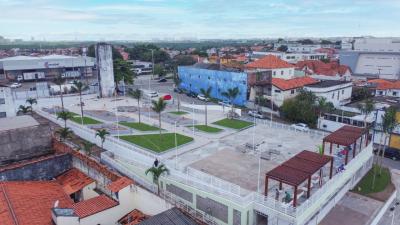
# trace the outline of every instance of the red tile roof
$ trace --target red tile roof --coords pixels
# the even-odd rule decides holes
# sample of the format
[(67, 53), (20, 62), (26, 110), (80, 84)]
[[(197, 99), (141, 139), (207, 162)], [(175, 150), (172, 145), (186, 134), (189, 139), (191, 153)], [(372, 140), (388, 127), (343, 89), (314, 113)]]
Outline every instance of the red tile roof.
[(125, 225), (136, 225), (145, 220), (150, 217), (144, 214), (140, 211), (138, 209), (134, 209), (134, 210), (130, 212), (124, 216), (119, 220), (118, 219), (118, 224)]
[(344, 65), (339, 65), (339, 63), (334, 61), (333, 61), (329, 63), (325, 63), (319, 60), (303, 60), (305, 61), (300, 61), (296, 64), (296, 68), (300, 70), (302, 70), (306, 72), (306, 74), (314, 74), (330, 76), (337, 76), (335, 75), (344, 76), (347, 71), (351, 71), (349, 67)]
[(121, 178), (111, 183), (106, 187), (113, 192), (117, 192), (122, 189), (132, 184), (134, 184), (134, 181), (126, 177), (121, 177)]
[(302, 87), (306, 85), (317, 83), (318, 81), (310, 77), (306, 76), (305, 77), (301, 77), (285, 80), (286, 79), (276, 78), (272, 78), (272, 84), (282, 90), (288, 90)]
[(97, 213), (113, 207), (119, 205), (117, 204), (119, 203), (105, 195), (101, 195), (87, 200), (76, 203), (72, 205), (72, 210), (73, 208), (75, 213), (79, 218), (83, 218)]
[(381, 79), (376, 79), (372, 80), (369, 80), (368, 83), (372, 83), (377, 85), (376, 88), (378, 90), (396, 89), (400, 89), (400, 81), (392, 81)]
[(294, 66), (285, 61), (280, 59), (277, 57), (273, 55), (268, 55), (256, 61), (246, 64), (246, 68), (253, 69), (270, 69), (289, 68), (293, 68)]
[(73, 168), (58, 176), (56, 179), (59, 184), (62, 185), (64, 191), (69, 195), (78, 191), (82, 189), (86, 186), (96, 181), (82, 172), (75, 168)]
[(52, 209), (55, 203), (58, 199), (60, 208), (67, 208), (71, 207), (73, 203), (72, 199), (65, 193), (60, 185), (55, 181), (32, 181), (28, 182), (16, 181), (9, 181), (7, 182), (0, 182), (0, 224), (9, 225), (22, 225), (26, 224), (33, 225), (52, 225), (51, 209)]

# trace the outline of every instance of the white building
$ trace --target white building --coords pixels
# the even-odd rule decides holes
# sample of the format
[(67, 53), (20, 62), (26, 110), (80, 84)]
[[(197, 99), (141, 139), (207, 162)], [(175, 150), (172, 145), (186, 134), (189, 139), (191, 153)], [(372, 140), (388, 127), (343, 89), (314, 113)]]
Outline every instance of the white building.
[(304, 45), (299, 43), (295, 43), (293, 44), (289, 44), (287, 45), (288, 49), (288, 52), (314, 52), (314, 51), (323, 47), (321, 44), (306, 44)]
[(7, 117), (11, 117), (16, 115), (16, 108), (13, 97), (11, 88), (5, 86), (1, 86), (0, 84), (0, 118)]
[(322, 97), (324, 98), (329, 102), (330, 102), (336, 107), (349, 103), (351, 101), (352, 87), (353, 86), (352, 82), (341, 81), (333, 80), (327, 80), (316, 83), (310, 84), (304, 86), (304, 89), (313, 93), (318, 97)]
[(327, 59), (327, 54), (325, 53), (310, 53), (292, 52), (294, 53), (288, 52), (262, 52), (254, 51), (252, 54), (253, 57), (256, 57), (268, 55), (273, 55), (287, 62), (295, 64), (299, 61), (308, 60), (318, 60)]
[(355, 39), (354, 46), (354, 50), (356, 51), (371, 52), (400, 52), (400, 38), (357, 38), (359, 39)]
[(249, 63), (245, 65), (245, 72), (266, 72), (274, 78), (289, 79), (293, 78), (295, 76), (294, 72), (295, 66), (290, 64), (287, 62), (281, 59), (276, 56), (270, 54), (253, 62)]

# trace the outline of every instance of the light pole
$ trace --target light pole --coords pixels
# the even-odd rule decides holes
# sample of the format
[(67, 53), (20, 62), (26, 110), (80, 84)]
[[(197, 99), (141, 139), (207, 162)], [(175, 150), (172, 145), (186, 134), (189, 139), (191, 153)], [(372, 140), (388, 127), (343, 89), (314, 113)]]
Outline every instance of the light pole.
[(193, 136), (194, 138), (195, 130), (195, 115), (194, 104), (194, 100), (192, 103), (192, 112), (193, 110), (192, 115), (192, 122)]
[(177, 169), (178, 159), (178, 152), (177, 137), (176, 129), (177, 127), (177, 122), (179, 121), (175, 121), (174, 133), (175, 137), (175, 169)]

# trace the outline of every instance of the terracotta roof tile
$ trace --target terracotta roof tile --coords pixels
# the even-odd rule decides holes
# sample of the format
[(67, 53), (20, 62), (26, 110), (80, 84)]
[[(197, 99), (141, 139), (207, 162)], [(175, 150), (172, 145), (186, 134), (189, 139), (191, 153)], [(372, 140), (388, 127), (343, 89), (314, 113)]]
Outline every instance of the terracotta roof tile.
[(305, 61), (300, 61), (296, 64), (296, 68), (304, 71), (308, 74), (314, 74), (330, 76), (334, 76), (338, 75), (341, 76), (345, 75), (347, 71), (351, 71), (349, 67), (344, 65), (339, 65), (339, 63), (334, 61), (333, 61), (329, 63), (325, 63), (319, 60), (303, 60)]
[(119, 205), (117, 204), (119, 203), (105, 195), (101, 195), (96, 197), (83, 201), (73, 204), (72, 209), (74, 209), (75, 214), (80, 218), (83, 218), (97, 213), (113, 207)]
[(125, 225), (136, 225), (145, 220), (149, 218), (150, 217), (144, 214), (140, 211), (138, 209), (134, 209), (134, 210), (130, 212), (124, 216), (119, 220), (118, 219), (118, 224)]
[(0, 224), (9, 225), (17, 224), (22, 225), (22, 224), (37, 225), (52, 225), (51, 209), (53, 208), (54, 204), (58, 199), (59, 202), (59, 207), (68, 208), (72, 206), (73, 202), (67, 194), (65, 194), (61, 186), (55, 181), (31, 181), (27, 182), (17, 181), (9, 181), (7, 182), (0, 182)]
[(82, 172), (75, 168), (73, 168), (58, 176), (56, 179), (59, 184), (62, 185), (64, 191), (69, 195), (78, 191), (82, 189), (86, 186), (96, 181)]
[(256, 61), (246, 64), (246, 68), (253, 69), (272, 69), (287, 68), (291, 68), (295, 67), (294, 65), (290, 64), (287, 62), (278, 58), (278, 57), (272, 55), (268, 55)]
[(134, 183), (134, 181), (126, 177), (121, 177), (121, 178), (111, 183), (106, 187), (113, 192), (117, 192), (122, 189)]
[(376, 84), (377, 85), (376, 88), (378, 90), (397, 89), (400, 89), (400, 81), (391, 81), (383, 79), (372, 79), (374, 80), (369, 80), (368, 83)]
[(288, 90), (297, 88), (302, 87), (306, 85), (317, 83), (318, 81), (310, 77), (304, 76), (306, 77), (301, 77), (285, 80), (286, 79), (276, 78), (272, 78), (272, 84), (282, 90)]

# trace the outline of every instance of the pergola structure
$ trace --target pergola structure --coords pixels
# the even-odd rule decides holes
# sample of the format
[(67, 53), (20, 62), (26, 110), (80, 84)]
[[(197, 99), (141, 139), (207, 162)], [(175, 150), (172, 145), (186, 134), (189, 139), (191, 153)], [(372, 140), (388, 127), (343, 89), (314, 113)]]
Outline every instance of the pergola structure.
[[(330, 143), (330, 154), (332, 154), (332, 150), (333, 144), (335, 144), (349, 148), (353, 145), (353, 158), (355, 157), (356, 151), (356, 145), (358, 140), (361, 139), (360, 144), (360, 152), (362, 148), (362, 142), (365, 137), (366, 147), (368, 144), (368, 134), (366, 129), (347, 125), (345, 125), (334, 132), (325, 137), (324, 136), (323, 142), (322, 149), (323, 147), (323, 152), (325, 152), (325, 145), (326, 143)], [(346, 151), (345, 164), (346, 166), (348, 162), (348, 157), (349, 151)]]
[(330, 162), (330, 173), (329, 178), (332, 179), (333, 157), (325, 155), (321, 155), (317, 153), (309, 151), (304, 150), (275, 168), (267, 173), (266, 172), (265, 189), (265, 195), (268, 196), (268, 180), (271, 179), (275, 180), (279, 182), (279, 190), (282, 190), (282, 184), (286, 184), (294, 187), (294, 191), (293, 206), (296, 207), (297, 203), (297, 197), (298, 187), (303, 183), (308, 180), (307, 187), (307, 193), (306, 197), (309, 198), (310, 197), (311, 183), (311, 178), (313, 174), (314, 174)]

